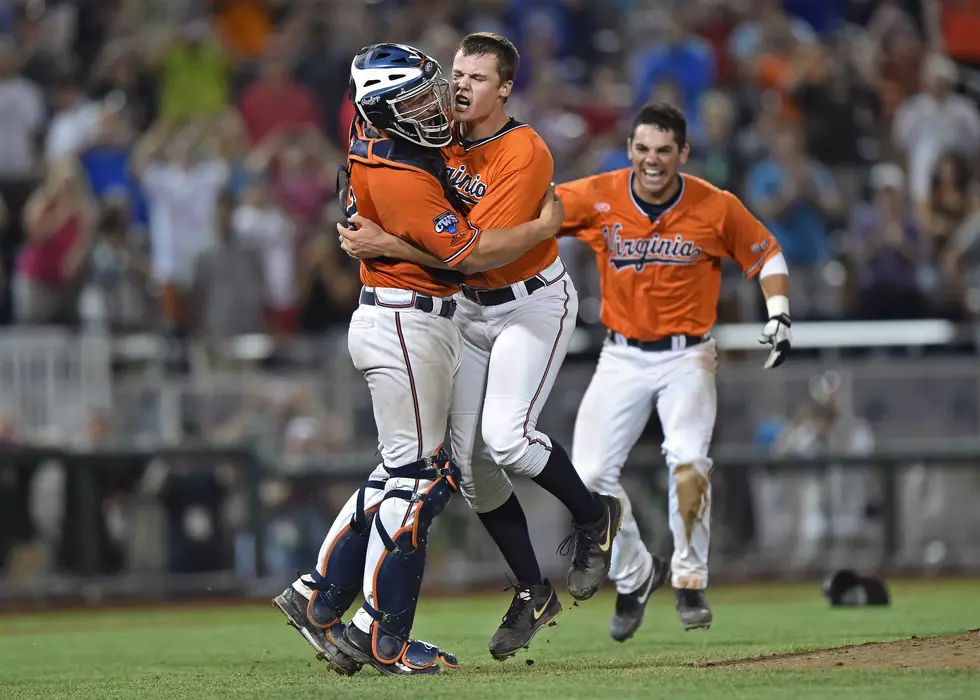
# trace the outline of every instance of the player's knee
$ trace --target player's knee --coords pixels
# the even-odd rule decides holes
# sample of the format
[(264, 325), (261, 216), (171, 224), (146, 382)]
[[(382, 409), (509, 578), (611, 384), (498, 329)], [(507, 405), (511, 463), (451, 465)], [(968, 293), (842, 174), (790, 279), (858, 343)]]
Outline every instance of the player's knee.
[(698, 472), (705, 475), (709, 474), (712, 468), (713, 461), (707, 457), (709, 444), (700, 440), (692, 439), (681, 441), (669, 441), (664, 444), (664, 454), (667, 465), (673, 471), (677, 465), (686, 464), (693, 465)]
[(482, 427), (482, 437), (489, 453), (495, 463), (503, 467), (513, 467), (518, 465), (528, 450), (529, 442), (524, 433), (523, 424), (516, 421), (510, 416), (499, 414), (493, 415), (485, 414)]

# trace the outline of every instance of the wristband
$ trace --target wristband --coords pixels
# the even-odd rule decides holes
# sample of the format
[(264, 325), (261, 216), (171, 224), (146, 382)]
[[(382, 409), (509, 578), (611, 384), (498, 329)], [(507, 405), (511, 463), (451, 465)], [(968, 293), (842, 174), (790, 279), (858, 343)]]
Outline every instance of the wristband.
[(783, 315), (789, 317), (789, 302), (788, 297), (781, 295), (775, 295), (766, 300), (766, 306), (770, 318), (774, 318)]

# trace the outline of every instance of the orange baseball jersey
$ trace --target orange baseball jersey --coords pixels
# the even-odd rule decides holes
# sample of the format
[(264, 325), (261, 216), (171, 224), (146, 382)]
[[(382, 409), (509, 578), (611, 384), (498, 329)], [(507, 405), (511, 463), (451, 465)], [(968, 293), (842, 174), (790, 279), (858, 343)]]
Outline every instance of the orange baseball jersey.
[(714, 326), (720, 290), (722, 258), (734, 258), (747, 278), (756, 275), (765, 261), (780, 250), (778, 242), (735, 196), (696, 177), (683, 174), (681, 196), (653, 222), (636, 200), (631, 187), (632, 169), (622, 169), (558, 185), (557, 190), (565, 206), (566, 216), (560, 235), (572, 235), (589, 244), (596, 254), (601, 281), (601, 321), (608, 328), (630, 338), (648, 342), (673, 335), (704, 335)]
[[(357, 213), (375, 223), (386, 231), (437, 257), (450, 266), (458, 264), (474, 250), (480, 231), (450, 204), (435, 171), (442, 166), (437, 152), (404, 142), (381, 138), (370, 129), (358, 124), (351, 142), (348, 164), (349, 180), (345, 207), (348, 216)], [(462, 275), (389, 258), (377, 258), (361, 262), (360, 280), (366, 286), (405, 289), (436, 296), (447, 296), (459, 291)]]
[[(537, 218), (541, 201), (552, 181), (554, 168), (552, 157), (543, 139), (529, 126), (512, 119), (499, 132), (487, 138), (471, 142), (456, 141), (441, 151), (449, 169), (450, 182), (471, 207), (467, 218), (481, 230), (509, 228)], [(558, 254), (557, 241), (549, 239), (532, 248), (519, 258), (499, 268), (470, 276), (466, 280), (466, 285), (481, 288), (499, 288), (530, 278), (554, 262)]]

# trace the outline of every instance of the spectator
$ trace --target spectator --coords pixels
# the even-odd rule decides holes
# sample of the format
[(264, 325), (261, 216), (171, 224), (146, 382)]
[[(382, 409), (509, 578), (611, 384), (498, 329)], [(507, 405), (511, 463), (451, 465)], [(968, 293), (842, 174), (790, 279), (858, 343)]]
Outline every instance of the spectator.
[(805, 44), (816, 40), (816, 36), (811, 26), (803, 19), (786, 15), (780, 5), (780, 0), (757, 0), (751, 4), (750, 17), (736, 28), (729, 37), (728, 49), (740, 67), (741, 72), (745, 75), (751, 75), (756, 58), (763, 52), (771, 49), (772, 40), (785, 41), (784, 37), (788, 34), (794, 44)]
[(934, 53), (925, 60), (922, 70), (923, 91), (909, 98), (899, 107), (894, 120), (893, 137), (897, 145), (907, 154), (911, 193), (915, 204), (920, 207), (928, 197), (930, 180), (940, 156), (948, 150), (970, 157), (975, 156), (980, 148), (980, 114), (975, 103), (967, 98), (951, 92), (957, 76), (956, 68), (948, 58)]
[(31, 197), (25, 208), (24, 223), (27, 239), (18, 256), (14, 288), (15, 317), (19, 324), (74, 324), (77, 319), (76, 297), (80, 289), (81, 275), (90, 246), (95, 209), (86, 188), (82, 173), (74, 158), (57, 163), (49, 169), (48, 176)]
[(310, 23), (306, 44), (298, 55), (295, 73), (297, 82), (309, 90), (315, 101), (317, 109), (323, 120), (323, 131), (340, 145), (346, 150), (350, 120), (341, 118), (341, 109), (352, 106), (346, 94), (349, 78), (350, 53), (343, 44), (334, 40), (331, 24), (324, 18), (317, 17)]
[(511, 113), (518, 120), (537, 125), (537, 131), (549, 146), (554, 160), (555, 176), (558, 181), (571, 179), (573, 162), (584, 145), (587, 129), (586, 121), (565, 104), (568, 94), (563, 85), (555, 66), (539, 66), (527, 91), (515, 98)]
[(130, 123), (142, 133), (156, 120), (159, 103), (154, 77), (139, 54), (126, 43), (117, 41), (106, 47), (93, 69), (90, 78), (90, 94), (94, 100), (104, 100), (111, 94), (121, 95)]
[(692, 148), (687, 165), (687, 171), (707, 180), (717, 187), (731, 191), (738, 191), (744, 176), (745, 162), (738, 150), (735, 137), (736, 115), (734, 102), (724, 93), (719, 91), (713, 91), (704, 94), (699, 105), (700, 119), (703, 125), (702, 137), (699, 142), (692, 143)]
[(38, 174), (38, 165), (36, 149), (37, 138), (43, 130), (45, 117), (45, 106), (43, 93), (37, 84), (22, 75), (20, 68), (21, 61), (15, 45), (8, 39), (0, 38), (0, 133), (4, 134), (0, 142), (0, 190), (14, 219), (18, 219), (22, 208)]
[(103, 199), (101, 219), (97, 228), (90, 264), (89, 283), (82, 298), (87, 321), (111, 332), (132, 332), (158, 329), (149, 290), (149, 259), (147, 253), (130, 233), (129, 197), (125, 190), (107, 194)]
[[(861, 79), (856, 67), (847, 57), (846, 47), (842, 45), (834, 46), (814, 42), (801, 48), (797, 56), (797, 65), (790, 88), (791, 97), (803, 113), (802, 125), (805, 136), (807, 152), (820, 154), (821, 161), (837, 171), (848, 171), (878, 156), (875, 142), (876, 102), (874, 95)], [(856, 189), (857, 178), (848, 178), (848, 191)]]
[(229, 49), (237, 59), (251, 59), (259, 57), (264, 51), (272, 25), (268, 4), (263, 0), (209, 0), (208, 4), (214, 6), (216, 26)]
[(870, 178), (874, 198), (871, 203), (859, 205), (852, 218), (849, 241), (850, 252), (857, 274), (854, 317), (864, 319), (915, 318), (925, 316), (928, 310), (927, 300), (919, 283), (919, 269), (930, 258), (929, 243), (924, 234), (919, 228), (906, 196), (904, 173), (898, 165), (882, 163), (873, 167)]
[(324, 208), (319, 225), (304, 246), (299, 262), (298, 277), (300, 316), (300, 325), (304, 333), (315, 334), (346, 325), (357, 304), (360, 287), (358, 263), (342, 253), (335, 243), (335, 225), (342, 215), (337, 204), (331, 204)]
[(234, 212), (232, 224), (238, 242), (255, 250), (262, 260), (263, 279), (266, 292), (266, 323), (269, 330), (277, 334), (289, 335), (298, 332), (298, 291), (296, 285), (296, 265), (297, 233), (296, 228), (274, 196), (274, 192), (270, 184), (259, 179), (248, 191), (240, 206)]
[(980, 210), (980, 188), (972, 175), (965, 158), (953, 152), (943, 154), (937, 163), (931, 182), (929, 198), (920, 209), (920, 214), (924, 227), (930, 238), (931, 246), (941, 255), (953, 233), (972, 215)]
[(590, 139), (616, 133), (621, 120), (628, 119), (632, 100), (630, 89), (616, 69), (611, 66), (600, 66), (593, 72), (590, 87), (579, 96), (577, 111), (580, 117), (585, 121)]
[(664, 14), (663, 41), (652, 43), (637, 59), (633, 82), (633, 94), (643, 102), (649, 96), (653, 88), (664, 79), (677, 85), (683, 97), (683, 103), (679, 104), (689, 117), (697, 114), (697, 106), (702, 94), (712, 86), (715, 76), (715, 61), (711, 46), (701, 38), (691, 33), (683, 20), (675, 15)]
[(132, 131), (123, 112), (126, 107), (126, 98), (123, 92), (110, 92), (104, 101), (96, 102), (88, 99), (79, 80), (71, 76), (65, 76), (55, 85), (54, 96), (55, 112), (48, 129), (45, 144), (45, 158), (49, 164), (66, 158), (81, 156), (91, 148), (102, 145), (127, 147), (131, 141)]
[(171, 329), (180, 332), (189, 330), (191, 322), (186, 298), (196, 257), (214, 244), (217, 199), (228, 178), (228, 164), (220, 158), (206, 157), (202, 150), (203, 130), (197, 125), (189, 125), (178, 131), (172, 126), (160, 124), (144, 136), (133, 157), (132, 166), (146, 193), (150, 209), (151, 270), (154, 281), (161, 286), (161, 302), (164, 315)]
[(217, 246), (203, 252), (195, 261), (192, 294), (195, 308), (199, 310), (198, 329), (207, 340), (218, 341), (244, 334), (264, 331), (263, 315), (266, 297), (265, 284), (255, 282), (264, 278), (261, 252), (248, 245), (237, 236), (234, 227), (235, 199), (227, 194), (220, 196), (217, 206)]
[(280, 130), (270, 133), (250, 155), (247, 164), (249, 170), (254, 173), (267, 173), (278, 201), (289, 216), (303, 229), (315, 222), (328, 196), (332, 196), (336, 185), (336, 167), (343, 159), (331, 148), (316, 129), (307, 128), (300, 131)]
[(289, 73), (289, 56), (280, 36), (279, 41), (271, 43), (268, 52), (260, 64), (258, 80), (243, 93), (238, 103), (251, 143), (255, 145), (263, 141), (269, 134), (281, 129), (294, 129), (312, 125), (318, 129), (322, 128), (321, 118), (314, 97), (306, 88), (293, 80)]
[(870, 87), (875, 90), (879, 101), (884, 125), (889, 127), (900, 104), (907, 98), (919, 92), (924, 45), (913, 20), (892, 2), (882, 3), (867, 26), (867, 40), (864, 45), (862, 62), (866, 65), (866, 73)]
[(12, 36), (17, 45), (21, 65), (20, 72), (27, 79), (39, 85), (44, 86), (51, 84), (60, 69), (67, 66), (60, 66), (50, 47), (45, 45), (42, 27), (43, 16), (47, 14), (42, 8), (39, 12), (37, 3), (25, 3), (16, 10)]
[(810, 159), (804, 152), (799, 131), (793, 126), (781, 126), (774, 136), (771, 156), (751, 169), (748, 175), (747, 191), (748, 201), (780, 243), (785, 257), (794, 272), (790, 282), (798, 287), (791, 292), (795, 301), (794, 316), (809, 318), (833, 315), (834, 306), (822, 274), (823, 264), (830, 260), (832, 252), (828, 220), (839, 213), (840, 197), (827, 169), (819, 163)]
[(209, 21), (197, 20), (183, 24), (166, 45), (157, 61), (160, 69), (160, 117), (166, 120), (178, 120), (212, 116), (222, 111), (229, 103), (229, 60), (219, 40), (214, 36)]

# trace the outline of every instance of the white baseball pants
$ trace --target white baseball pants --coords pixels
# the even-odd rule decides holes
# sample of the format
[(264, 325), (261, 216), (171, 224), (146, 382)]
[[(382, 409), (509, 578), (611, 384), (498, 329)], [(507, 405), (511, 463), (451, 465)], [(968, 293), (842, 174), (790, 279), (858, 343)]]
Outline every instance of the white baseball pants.
[(578, 310), (577, 292), (560, 258), (538, 275), (548, 283), (528, 296), (520, 283), (511, 286), (521, 296), (513, 301), (494, 306), (483, 306), (458, 294), (455, 320), (462, 335), (461, 363), (454, 386), (450, 418), (450, 431), (453, 457), (462, 472), (461, 492), (477, 513), (490, 512), (502, 506), (514, 491), (506, 470), (534, 478), (545, 468), (550, 455), (551, 439), (536, 429), (536, 424), (566, 354), (575, 327)]
[[(364, 374), (370, 389), (383, 463), (389, 468), (407, 465), (434, 454), (444, 444), (454, 374), (459, 364), (460, 352), (459, 332), (452, 320), (412, 308), (415, 293), (403, 290), (374, 289), (379, 306), (360, 305), (352, 316), (348, 337), (348, 347), (354, 366)], [(383, 468), (377, 468), (370, 478), (386, 482), (384, 491), (368, 490), (365, 509), (381, 504), (377, 515), (391, 537), (404, 528), (413, 526), (417, 509), (401, 497), (382, 500), (385, 493), (401, 489), (423, 493), (432, 482), (411, 478), (389, 478)], [(369, 605), (376, 605), (373, 594), (374, 578), (379, 561), (388, 552), (376, 529), (372, 526), (364, 569), (363, 594)], [(329, 548), (349, 521), (356, 505), (356, 493), (338, 516), (328, 534), (320, 554), (320, 563), (325, 561)], [(360, 608), (352, 620), (363, 631), (368, 632), (373, 619)], [(436, 298), (433, 304), (449, 303)]]
[(717, 357), (713, 339), (682, 350), (644, 351), (609, 339), (605, 342), (593, 377), (581, 403), (575, 425), (571, 460), (588, 488), (618, 496), (625, 507), (621, 530), (614, 541), (610, 576), (620, 593), (630, 593), (640, 588), (650, 574), (651, 556), (641, 539), (630, 501), (620, 482), (620, 473), (629, 453), (640, 436), (656, 404), (664, 434), (663, 451), (669, 471), (669, 515), (674, 544), (672, 563), (672, 585), (676, 588), (701, 589), (707, 588), (710, 533), (711, 474), (712, 462), (707, 457), (715, 421), (717, 400), (715, 381)]

